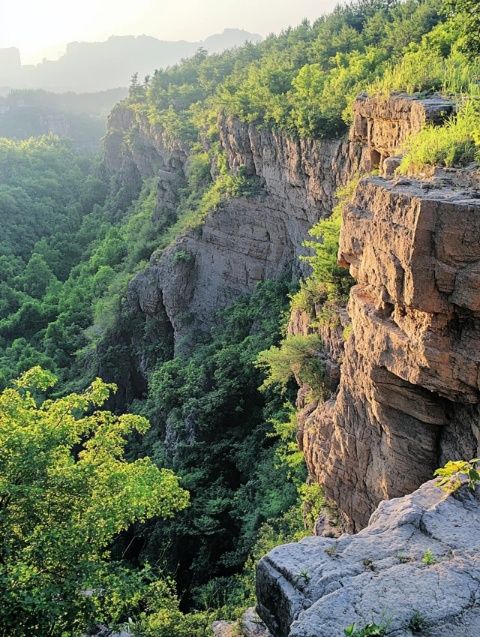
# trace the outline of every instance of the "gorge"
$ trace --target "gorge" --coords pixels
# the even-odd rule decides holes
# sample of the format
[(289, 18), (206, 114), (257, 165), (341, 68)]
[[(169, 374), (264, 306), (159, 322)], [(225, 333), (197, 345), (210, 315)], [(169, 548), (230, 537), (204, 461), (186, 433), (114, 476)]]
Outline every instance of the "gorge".
[(100, 158), (82, 154), (60, 138), (0, 139), (0, 214), (5, 228), (0, 247), (0, 442), (0, 498), (4, 587), (3, 635), (182, 637), (411, 637), (476, 637), (480, 623), (480, 567), (478, 562), (480, 419), (480, 122), (477, 49), (464, 9), (438, 8), (436, 0), (362, 0), (260, 42), (210, 56), (205, 50), (140, 82), (134, 76), (127, 96), (112, 108)]

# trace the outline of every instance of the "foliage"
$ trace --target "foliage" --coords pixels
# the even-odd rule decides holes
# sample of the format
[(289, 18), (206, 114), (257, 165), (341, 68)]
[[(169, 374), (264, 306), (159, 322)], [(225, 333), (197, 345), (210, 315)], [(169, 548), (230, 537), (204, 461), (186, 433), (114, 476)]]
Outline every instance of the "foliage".
[(438, 486), (448, 493), (452, 493), (459, 489), (465, 483), (471, 491), (475, 491), (476, 487), (480, 482), (480, 459), (476, 458), (469, 461), (449, 461), (443, 468), (439, 468), (434, 472), (434, 476), (438, 476), (437, 481)]
[(136, 594), (129, 589), (128, 572), (108, 561), (110, 541), (135, 522), (158, 516), (168, 517), (187, 506), (189, 497), (171, 471), (158, 469), (147, 457), (128, 463), (124, 457), (125, 438), (134, 432), (143, 433), (149, 428), (146, 419), (132, 415), (115, 416), (107, 411), (97, 411), (114, 388), (97, 379), (83, 394), (72, 394), (60, 399), (43, 401), (41, 396), (56, 381), (52, 373), (34, 367), (17, 381), (14, 388), (4, 390), (0, 396), (0, 466), (1, 538), (0, 582), (2, 635), (44, 634), (55, 635), (80, 634), (94, 621), (118, 621), (125, 610), (125, 600), (131, 603)]
[[(331, 303), (342, 303), (347, 299), (353, 280), (346, 268), (338, 264), (338, 256), (340, 232), (344, 206), (352, 197), (359, 180), (356, 176), (346, 186), (337, 190), (337, 202), (330, 217), (321, 220), (308, 232), (316, 241), (306, 241), (304, 245), (314, 251), (313, 255), (302, 258), (312, 267), (312, 272), (306, 283), (301, 286), (299, 297), (293, 299), (293, 304), (297, 306), (308, 303), (307, 299), (313, 291), (315, 296)], [(300, 295), (304, 296), (301, 304)]]
[[(2, 237), (0, 243), (0, 255), (20, 256), (27, 262), (36, 241), (44, 237), (50, 236), (55, 232), (63, 231), (63, 235), (74, 230), (94, 202), (101, 202), (105, 195), (101, 182), (93, 176), (93, 168), (91, 160), (82, 157), (75, 153), (66, 141), (51, 136), (34, 138), (19, 142), (0, 138), (0, 209), (2, 217)], [(56, 276), (62, 276), (65, 272), (55, 269)], [(68, 262), (75, 253), (66, 257)]]
[(288, 434), (273, 424), (290, 417), (290, 409), (275, 392), (260, 393), (261, 374), (253, 364), (259, 353), (278, 340), (288, 289), (283, 283), (266, 282), (259, 285), (251, 296), (240, 299), (219, 315), (217, 327), (190, 351), (188, 357), (180, 356), (157, 365), (150, 377), (147, 400), (135, 402), (135, 410), (147, 416), (154, 426), (140, 444), (132, 442), (131, 453), (134, 458), (150, 452), (158, 465), (172, 468), (182, 479), (184, 485), (191, 493), (191, 508), (171, 521), (148, 524), (135, 532), (144, 542), (140, 558), (150, 560), (168, 550), (168, 568), (177, 574), (177, 580), (187, 603), (194, 603), (200, 589), (209, 579), (229, 576), (240, 572), (251, 551), (261, 525), (282, 515), (296, 502), (298, 484), (305, 479), (305, 467), (302, 458), (284, 464), (275, 451), (287, 444), (284, 437), (293, 435), (291, 427)]
[(437, 560), (431, 549), (427, 549), (424, 553), (421, 560), (424, 565), (431, 565), (436, 564)]
[(413, 634), (417, 634), (422, 632), (426, 628), (427, 622), (423, 615), (416, 609), (413, 614), (408, 623), (408, 627)]
[(369, 623), (364, 626), (360, 628), (355, 624), (353, 624), (344, 629), (344, 633), (345, 637), (383, 637), (386, 633), (386, 626), (373, 623)]
[(480, 70), (479, 62), (474, 60), (470, 61), (458, 48), (459, 33), (458, 22), (449, 22), (438, 25), (423, 36), (420, 42), (407, 48), (403, 56), (385, 69), (381, 77), (375, 80), (368, 89), (369, 93), (388, 95), (393, 92), (421, 93), (440, 92), (449, 95), (464, 92), (472, 82), (472, 78), (476, 77)]
[(401, 2), (386, 0), (359, 0), (336, 8), (330, 15), (322, 17), (312, 24), (305, 21), (296, 28), (289, 28), (277, 36), (272, 35), (257, 45), (249, 44), (239, 49), (212, 56), (201, 50), (194, 57), (166, 70), (157, 71), (146, 85), (132, 84), (129, 101), (133, 109), (146, 115), (171, 143), (195, 144), (197, 134), (210, 136), (212, 132), (210, 123), (223, 114), (234, 115), (246, 122), (262, 126), (277, 127), (292, 135), (302, 137), (330, 137), (343, 133), (351, 117), (350, 105), (354, 97), (381, 76), (387, 65), (398, 60), (443, 18), (435, 0), (408, 0)]
[(475, 160), (480, 158), (480, 92), (477, 87), (472, 88), (471, 92), (463, 98), (463, 102), (457, 114), (441, 127), (429, 125), (408, 140), (406, 147), (406, 154), (401, 162), (400, 171), (405, 173), (418, 171), (427, 166), (463, 166)]
[(273, 346), (259, 354), (256, 364), (259, 368), (266, 371), (266, 376), (261, 388), (265, 390), (276, 385), (285, 390), (291, 378), (296, 377), (298, 381), (307, 383), (315, 394), (321, 397), (325, 391), (323, 383), (324, 373), (324, 365), (320, 355), (322, 348), (321, 338), (316, 334), (307, 335), (288, 335), (282, 341), (281, 346)]
[(445, 9), (448, 15), (458, 18), (457, 22), (461, 27), (461, 46), (473, 60), (480, 55), (480, 8), (477, 0), (444, 0)]

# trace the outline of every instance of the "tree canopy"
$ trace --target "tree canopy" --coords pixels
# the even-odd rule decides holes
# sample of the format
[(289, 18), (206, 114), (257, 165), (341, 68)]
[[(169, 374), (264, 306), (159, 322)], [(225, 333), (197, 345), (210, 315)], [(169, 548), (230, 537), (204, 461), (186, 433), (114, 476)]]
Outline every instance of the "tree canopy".
[[(156, 516), (168, 517), (187, 506), (188, 494), (180, 488), (177, 478), (168, 470), (157, 468), (148, 457), (127, 463), (124, 454), (126, 438), (134, 432), (144, 433), (148, 427), (146, 419), (133, 415), (114, 416), (110, 411), (98, 411), (114, 388), (97, 379), (85, 392), (47, 401), (40, 397), (56, 382), (52, 373), (34, 367), (0, 395), (0, 622), (2, 635), (50, 635), (79, 634), (94, 622), (120, 620), (125, 609), (121, 589), (128, 584), (127, 572), (108, 560), (111, 541), (132, 524)], [(132, 591), (124, 591), (131, 599)]]

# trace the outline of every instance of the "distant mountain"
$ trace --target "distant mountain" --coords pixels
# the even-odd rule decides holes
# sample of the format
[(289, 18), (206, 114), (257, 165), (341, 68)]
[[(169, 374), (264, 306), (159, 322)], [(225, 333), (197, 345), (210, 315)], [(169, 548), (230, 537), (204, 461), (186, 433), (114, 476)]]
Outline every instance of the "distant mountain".
[(223, 33), (210, 36), (203, 41), (196, 42), (180, 41), (164, 41), (148, 36), (114, 36), (103, 42), (75, 42), (68, 44), (65, 54), (56, 61), (44, 61), (37, 65), (21, 65), (20, 52), (16, 48), (0, 49), (0, 87), (40, 89), (56, 92), (93, 92), (128, 86), (131, 77), (135, 72), (142, 78), (157, 69), (172, 65), (184, 58), (192, 55), (201, 47), (211, 52), (218, 52), (241, 45), (247, 41), (254, 42), (261, 40), (261, 36), (237, 29), (226, 29)]
[(14, 90), (5, 97), (0, 96), (0, 136), (16, 139), (25, 139), (39, 135), (52, 134), (69, 139), (75, 147), (83, 150), (96, 151), (105, 132), (107, 115), (115, 104), (126, 96), (128, 91), (125, 87), (96, 93), (54, 93), (41, 90)]

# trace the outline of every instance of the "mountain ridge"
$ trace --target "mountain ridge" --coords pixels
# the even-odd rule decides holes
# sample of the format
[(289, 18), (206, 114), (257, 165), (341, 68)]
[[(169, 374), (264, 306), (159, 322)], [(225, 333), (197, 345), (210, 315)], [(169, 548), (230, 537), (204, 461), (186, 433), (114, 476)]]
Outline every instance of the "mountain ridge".
[(21, 65), (21, 51), (17, 47), (0, 48), (0, 86), (16, 89), (43, 89), (55, 92), (94, 92), (128, 86), (131, 76), (136, 72), (141, 78), (152, 73), (156, 69), (174, 65), (184, 58), (194, 55), (199, 48), (204, 48), (210, 53), (219, 53), (227, 49), (242, 45), (247, 42), (258, 42), (263, 38), (259, 35), (241, 29), (227, 28), (221, 33), (213, 34), (203, 40), (191, 42), (186, 40), (172, 41), (162, 40), (146, 35), (110, 36), (107, 40), (99, 42), (67, 42), (65, 53), (56, 60), (44, 60), (36, 65)]

